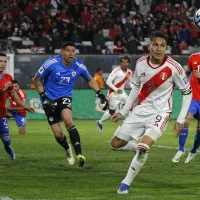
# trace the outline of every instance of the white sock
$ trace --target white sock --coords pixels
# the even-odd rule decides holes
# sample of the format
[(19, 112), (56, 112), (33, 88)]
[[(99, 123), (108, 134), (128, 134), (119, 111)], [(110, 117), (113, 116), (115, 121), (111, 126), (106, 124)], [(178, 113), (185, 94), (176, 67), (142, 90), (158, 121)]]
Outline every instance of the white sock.
[(124, 146), (117, 149), (116, 150), (130, 151), (136, 151), (137, 146), (136, 141), (132, 140), (133, 141), (130, 141)]
[(149, 146), (143, 143), (139, 143), (138, 146), (141, 145), (145, 148), (146, 152), (144, 150), (138, 149), (137, 148), (137, 152), (132, 161), (127, 174), (125, 178), (122, 182), (123, 183), (124, 183), (130, 186), (130, 184), (131, 184), (133, 180), (141, 169), (146, 161), (148, 156), (148, 151), (150, 148)]
[(111, 116), (109, 112), (109, 110), (106, 110), (102, 117), (99, 121), (100, 124), (103, 124), (103, 121), (108, 120)]

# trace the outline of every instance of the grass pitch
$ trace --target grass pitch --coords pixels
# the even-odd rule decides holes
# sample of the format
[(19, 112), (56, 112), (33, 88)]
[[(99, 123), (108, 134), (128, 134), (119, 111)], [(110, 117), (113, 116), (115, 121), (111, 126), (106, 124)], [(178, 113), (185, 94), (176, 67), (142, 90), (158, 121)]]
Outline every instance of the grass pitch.
[[(84, 168), (80, 168), (77, 163), (73, 166), (69, 166), (65, 158), (65, 154), (63, 150), (56, 142), (52, 132), (48, 125), (46, 120), (43, 121), (29, 120), (27, 124), (27, 134), (19, 137), (17, 128), (14, 121), (10, 120), (9, 122), (12, 141), (12, 146), (16, 153), (16, 160), (10, 161), (1, 144), (0, 149), (0, 200), (3, 200), (2, 196), (14, 199), (54, 199), (77, 200), (102, 200), (106, 199), (110, 200), (143, 199), (162, 200), (160, 199), (173, 200), (187, 200), (200, 199), (200, 192), (199, 188), (200, 182), (200, 172), (199, 167), (200, 155), (197, 154), (195, 161), (188, 164), (184, 164), (184, 158), (180, 164), (172, 164), (171, 159), (176, 152), (177, 140), (171, 130), (174, 122), (171, 121), (166, 132), (158, 141), (155, 145), (161, 145), (161, 147), (153, 147), (150, 151), (148, 159), (143, 168), (134, 181), (131, 187), (129, 195), (118, 195), (116, 192), (122, 180), (126, 174), (134, 154), (133, 152), (112, 151), (109, 147), (108, 143), (119, 124), (115, 124), (111, 122), (105, 122), (103, 134), (99, 133), (94, 120), (90, 120), (74, 121), (80, 133), (82, 143), (83, 153), (88, 160)], [(193, 121), (190, 127), (190, 133), (187, 142), (186, 148), (192, 147), (195, 130), (195, 121)], [(69, 142), (68, 133), (66, 134)]]

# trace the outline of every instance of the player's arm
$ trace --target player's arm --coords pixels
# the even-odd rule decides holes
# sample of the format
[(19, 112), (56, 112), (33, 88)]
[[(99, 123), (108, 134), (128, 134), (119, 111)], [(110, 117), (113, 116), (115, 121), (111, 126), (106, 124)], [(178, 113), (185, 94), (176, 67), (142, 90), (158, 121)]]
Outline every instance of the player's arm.
[(136, 65), (136, 69), (133, 76), (132, 83), (132, 89), (126, 102), (126, 103), (123, 108), (119, 113), (115, 113), (112, 117), (112, 121), (116, 122), (128, 113), (131, 108), (136, 104), (136, 101), (138, 97), (138, 95), (140, 91), (140, 87), (141, 83), (137, 72), (137, 67)]
[(184, 127), (184, 124), (187, 113), (191, 102), (192, 96), (192, 90), (190, 86), (189, 82), (184, 71), (180, 75), (176, 70), (174, 77), (174, 81), (177, 87), (182, 91), (183, 97), (181, 110), (176, 122), (174, 126), (174, 130), (177, 136), (181, 133)]
[(108, 107), (108, 102), (105, 96), (101, 91), (98, 85), (94, 79), (90, 76), (88, 79), (88, 83), (91, 88), (95, 91), (97, 96), (101, 101), (102, 107), (103, 107), (102, 110), (106, 110)]
[(5, 105), (6, 109), (11, 110), (23, 110), (24, 108), (20, 106), (14, 107), (13, 107), (10, 105), (7, 104)]
[(34, 113), (35, 111), (32, 107), (28, 106), (22, 101), (14, 90), (10, 92), (9, 93), (10, 97), (11, 95), (11, 99), (12, 97), (14, 101), (21, 107), (23, 108), (21, 109), (24, 109), (31, 113)]
[[(43, 79), (48, 76), (51, 72), (52, 69), (52, 65), (48, 64), (48, 63), (52, 62), (48, 60), (49, 61), (47, 61), (41, 66), (33, 79), (33, 84), (34, 82), (35, 87), (39, 94), (42, 101), (43, 109), (49, 112), (53, 112), (55, 111), (55, 107), (51, 102), (49, 98), (48, 98), (46, 94), (42, 83), (42, 79)], [(49, 65), (48, 67), (44, 67), (48, 65)]]
[(115, 68), (108, 77), (106, 83), (108, 87), (112, 89), (116, 92), (118, 91), (118, 89), (113, 83), (113, 82), (116, 77), (116, 73), (115, 70), (116, 72)]

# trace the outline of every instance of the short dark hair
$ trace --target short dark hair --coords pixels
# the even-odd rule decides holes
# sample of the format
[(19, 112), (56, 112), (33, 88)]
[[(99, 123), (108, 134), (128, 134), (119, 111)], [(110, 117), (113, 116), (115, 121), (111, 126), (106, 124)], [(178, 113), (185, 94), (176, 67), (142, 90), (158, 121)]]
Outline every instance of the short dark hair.
[(67, 41), (65, 42), (61, 45), (61, 47), (62, 49), (68, 46), (72, 46), (75, 47), (75, 44), (73, 42)]
[(8, 56), (4, 53), (0, 52), (0, 56), (2, 56), (6, 57)]
[(19, 82), (17, 80), (13, 80), (13, 84), (19, 84)]
[(102, 68), (99, 68), (95, 71), (98, 72), (100, 71), (103, 70)]
[(123, 56), (125, 57), (120, 58), (120, 63), (124, 60), (128, 60), (128, 61), (130, 65), (131, 61), (129, 57), (127, 56)]
[(167, 43), (168, 39), (168, 36), (164, 33), (161, 31), (156, 31), (152, 33), (151, 33), (150, 37), (150, 41), (154, 39), (153, 38), (157, 37), (162, 38), (166, 40)]

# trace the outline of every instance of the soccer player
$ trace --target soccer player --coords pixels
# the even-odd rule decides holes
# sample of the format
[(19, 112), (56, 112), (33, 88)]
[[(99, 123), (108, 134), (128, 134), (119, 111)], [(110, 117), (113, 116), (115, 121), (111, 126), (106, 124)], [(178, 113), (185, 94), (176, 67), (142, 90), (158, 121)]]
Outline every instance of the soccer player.
[(130, 58), (127, 56), (120, 58), (120, 67), (118, 67), (114, 69), (113, 70), (109, 76), (106, 82), (109, 88), (107, 96), (108, 96), (109, 102), (109, 110), (105, 111), (105, 112), (100, 120), (96, 121), (97, 126), (99, 131), (102, 133), (103, 133), (103, 122), (106, 120), (111, 119), (109, 118), (113, 115), (120, 104), (124, 105), (125, 104), (128, 97), (124, 90), (125, 85), (127, 82), (127, 80), (130, 84), (132, 76), (132, 71), (129, 69), (130, 65)]
[(174, 130), (177, 136), (180, 134), (184, 127), (184, 123), (191, 100), (192, 96), (192, 91), (184, 71), (181, 66), (181, 65), (165, 54), (167, 43), (167, 35), (159, 31), (155, 31), (150, 36), (150, 43), (148, 47), (151, 55), (144, 56), (137, 60), (136, 66), (132, 81), (133, 87), (124, 108), (119, 113), (115, 113), (111, 118), (115, 122), (122, 118), (130, 109), (138, 98), (138, 103), (119, 127), (116, 131), (110, 143), (112, 148), (119, 148), (126, 145), (131, 140), (137, 141), (141, 138), (138, 144), (136, 153), (132, 161), (127, 174), (125, 178), (122, 182), (118, 191), (119, 194), (127, 194), (129, 191), (129, 187), (136, 176), (146, 161), (148, 156), (148, 153), (151, 147), (163, 133), (165, 130), (169, 121), (172, 110), (172, 93), (175, 85), (182, 91), (183, 97), (182, 107), (177, 120), (174, 126)]
[[(94, 79), (98, 85), (98, 86), (100, 89), (104, 89), (105, 85), (104, 87), (104, 80), (102, 76), (103, 72), (104, 71), (100, 68), (99, 67), (96, 71), (95, 76), (94, 74)], [(100, 108), (99, 104), (100, 106), (100, 99), (98, 98), (96, 98), (95, 103), (96, 106), (95, 109), (100, 112), (105, 112)]]
[[(107, 100), (105, 96), (101, 92), (98, 86), (95, 81), (90, 75), (86, 67), (79, 59), (75, 58), (75, 45), (69, 42), (65, 42), (62, 46), (61, 55), (55, 56), (45, 61), (43, 65), (39, 69), (34, 79), (34, 83), (39, 94), (50, 126), (55, 136), (56, 141), (65, 149), (68, 162), (70, 165), (74, 165), (74, 159), (71, 148), (67, 141), (62, 129), (61, 121), (63, 121), (67, 130), (69, 134), (70, 140), (74, 148), (78, 162), (80, 167), (84, 167), (85, 158), (82, 154), (81, 144), (80, 139), (79, 133), (74, 124), (72, 118), (72, 91), (77, 78), (81, 76), (86, 80), (91, 88), (95, 91), (97, 95), (101, 100), (102, 105), (104, 105), (107, 110)], [(81, 102), (81, 96), (80, 99)]]
[[(7, 111), (6, 115), (15, 119), (16, 124), (19, 128), (19, 135), (24, 135), (26, 131), (25, 126), (26, 128), (26, 110), (25, 110), (20, 106), (9, 96), (10, 105), (6, 105)], [(25, 103), (26, 103), (26, 95), (25, 91), (21, 89), (19, 84), (18, 81), (14, 80), (13, 82), (13, 86), (15, 91), (20, 99)]]
[(192, 148), (185, 161), (185, 163), (188, 163), (194, 159), (198, 148), (200, 145), (200, 53), (196, 53), (191, 55), (188, 61), (188, 66), (186, 70), (186, 75), (189, 76), (193, 71), (191, 78), (190, 84), (193, 92), (192, 96), (192, 100), (186, 117), (185, 124), (184, 128), (182, 132), (179, 136), (179, 149), (175, 156), (172, 158), (172, 162), (176, 162), (175, 163), (179, 162), (181, 158), (185, 153), (184, 147), (185, 145), (188, 134), (188, 128), (193, 117), (197, 120), (196, 133), (194, 140), (194, 144)]
[(14, 91), (12, 82), (13, 82), (12, 76), (4, 72), (6, 68), (7, 62), (7, 55), (3, 53), (0, 53), (0, 138), (4, 145), (4, 147), (9, 156), (11, 160), (14, 160), (15, 158), (15, 153), (13, 149), (11, 148), (10, 143), (11, 145), (11, 140), (9, 132), (9, 128), (6, 116), (6, 109), (5, 105), (6, 101), (8, 95), (12, 97), (17, 104), (29, 112), (34, 113), (34, 109), (32, 107), (28, 106), (22, 101), (20, 99), (15, 91)]

